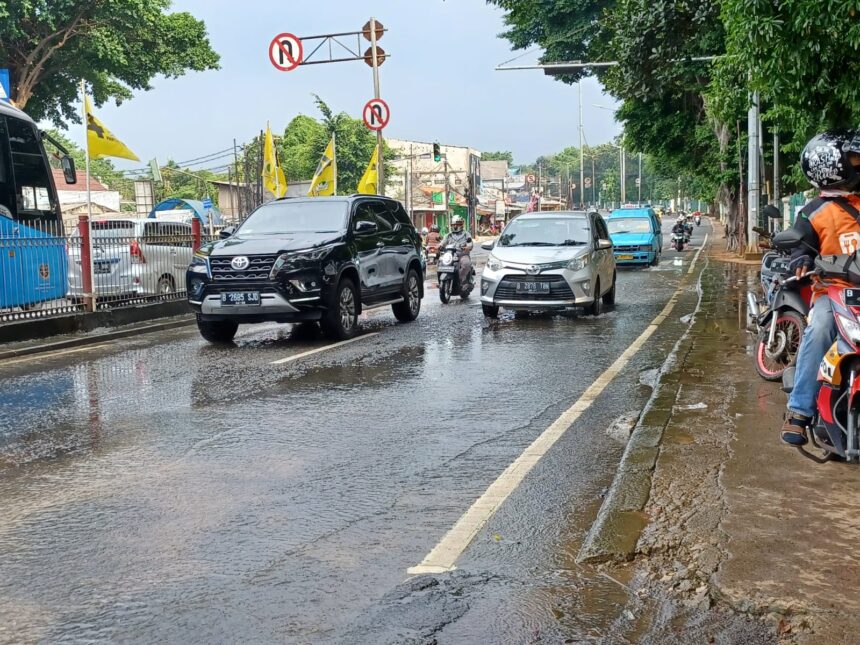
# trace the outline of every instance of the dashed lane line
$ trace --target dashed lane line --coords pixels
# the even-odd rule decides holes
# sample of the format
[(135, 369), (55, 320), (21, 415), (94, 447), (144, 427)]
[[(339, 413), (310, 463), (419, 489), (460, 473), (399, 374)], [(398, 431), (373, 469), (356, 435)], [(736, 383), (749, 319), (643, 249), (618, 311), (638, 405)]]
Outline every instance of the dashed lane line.
[[(578, 400), (555, 421), (513, 462), (505, 470), (460, 518), (442, 539), (419, 564), (408, 569), (406, 573), (413, 575), (444, 572), (453, 570), (458, 559), (487, 522), (516, 489), (530, 471), (575, 422), (594, 402), (670, 315), (682, 293), (688, 288), (681, 284), (662, 310), (643, 332), (583, 394)], [(701, 248), (691, 263), (690, 271), (695, 267)], [(702, 248), (708, 243), (706, 235)]]
[(43, 353), (32, 354), (17, 358), (8, 359), (0, 361), (0, 368), (10, 365), (28, 362), (33, 363), (75, 353), (95, 350), (112, 346), (112, 343), (103, 343), (101, 344), (89, 345)]
[(328, 345), (304, 352), (273, 361), (269, 363), (274, 365), (287, 363), (325, 351), (329, 350), (362, 340), (370, 338), (379, 334), (379, 332), (371, 332), (373, 333), (366, 334), (347, 340)]

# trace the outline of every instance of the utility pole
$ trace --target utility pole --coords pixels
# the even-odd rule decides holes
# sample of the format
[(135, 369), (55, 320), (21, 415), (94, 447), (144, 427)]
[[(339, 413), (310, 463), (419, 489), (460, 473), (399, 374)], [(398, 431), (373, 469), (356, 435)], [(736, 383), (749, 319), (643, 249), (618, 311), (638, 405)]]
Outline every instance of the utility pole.
[(236, 220), (238, 221), (243, 212), (243, 202), (242, 198), (243, 188), (241, 184), (241, 174), (239, 169), (239, 165), (236, 140), (234, 137), (233, 142), (233, 151), (237, 190), (237, 205)]
[(449, 202), (450, 202), (449, 185), (449, 172), (447, 158), (447, 153), (443, 153), (444, 167), (444, 180), (445, 184), (444, 199), (444, 206), (446, 226), (450, 227)]
[[(779, 135), (775, 130), (773, 137), (773, 197), (774, 205), (782, 211), (780, 188), (780, 161), (779, 156), (780, 152), (779, 147)], [(775, 231), (775, 227), (777, 226), (777, 222), (773, 220), (773, 226), (770, 230)]]
[(539, 211), (541, 210), (542, 194), (541, 196), (542, 190), (542, 163), (539, 163), (539, 168), (538, 189), (537, 210)]
[(579, 137), (580, 159), (580, 207), (584, 208), (584, 158), (583, 135), (583, 118), (582, 95), (582, 84), (580, 80), (578, 84), (579, 104)]
[[(377, 23), (375, 18), (370, 17), (370, 29), (372, 56), (374, 95), (375, 99), (380, 99), (379, 68), (376, 29)], [(381, 130), (377, 130), (377, 139), (378, 157), (377, 169), (378, 177), (377, 192), (380, 196), (385, 194), (383, 144), (384, 140)]]
[(597, 205), (597, 201), (595, 198), (596, 183), (595, 168), (595, 161), (593, 149), (591, 153), (592, 171), (591, 181), (592, 185), (592, 202), (595, 209)]
[(638, 155), (638, 203), (641, 207), (642, 199), (642, 155), (641, 151)]
[(757, 252), (755, 241), (756, 235), (754, 229), (758, 224), (758, 220), (760, 197), (760, 176), (759, 155), (760, 137), (759, 102), (760, 98), (758, 92), (752, 92), (751, 103), (748, 113), (748, 174), (747, 191), (748, 195), (747, 204), (747, 252), (752, 253)]

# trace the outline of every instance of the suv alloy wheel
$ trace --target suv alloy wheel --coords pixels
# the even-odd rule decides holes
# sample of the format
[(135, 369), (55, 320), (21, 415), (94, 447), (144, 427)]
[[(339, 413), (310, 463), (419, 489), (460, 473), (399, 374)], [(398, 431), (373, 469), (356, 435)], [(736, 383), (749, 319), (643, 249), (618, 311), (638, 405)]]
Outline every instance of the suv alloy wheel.
[(420, 284), (418, 272), (414, 268), (409, 270), (404, 285), (405, 289), (403, 302), (392, 305), (393, 312), (398, 321), (403, 322), (410, 322), (415, 320), (419, 315), (421, 304)]
[(347, 340), (355, 336), (357, 329), (357, 304), (358, 300), (356, 287), (351, 279), (343, 277), (338, 284), (330, 307), (326, 310), (320, 322), (324, 334), (333, 340)]

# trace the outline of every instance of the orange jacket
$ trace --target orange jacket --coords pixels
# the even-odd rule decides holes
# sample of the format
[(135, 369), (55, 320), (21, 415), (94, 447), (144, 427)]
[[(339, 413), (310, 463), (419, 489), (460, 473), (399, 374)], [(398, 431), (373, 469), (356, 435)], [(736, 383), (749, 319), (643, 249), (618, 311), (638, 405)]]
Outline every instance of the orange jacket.
[[(803, 234), (804, 241), (811, 246), (818, 249), (821, 255), (831, 255), (850, 254), (860, 249), (860, 222), (856, 216), (844, 208), (838, 201), (843, 200), (860, 212), (860, 195), (848, 194), (837, 197), (818, 197), (802, 209), (795, 223), (795, 227)], [(794, 258), (806, 255), (810, 259), (803, 263), (811, 267), (811, 257), (809, 249), (797, 249)], [(813, 288), (817, 296), (827, 289), (817, 280)], [(834, 280), (830, 282), (848, 287), (853, 286), (842, 281)]]

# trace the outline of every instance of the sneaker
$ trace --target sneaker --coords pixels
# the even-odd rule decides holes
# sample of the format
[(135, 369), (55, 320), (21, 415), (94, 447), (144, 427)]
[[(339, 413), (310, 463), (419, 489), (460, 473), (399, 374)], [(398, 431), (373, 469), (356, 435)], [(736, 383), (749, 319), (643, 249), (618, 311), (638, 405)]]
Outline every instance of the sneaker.
[(793, 413), (789, 413), (781, 430), (781, 437), (784, 442), (793, 446), (802, 446), (808, 444), (807, 428), (811, 420), (810, 418)]

